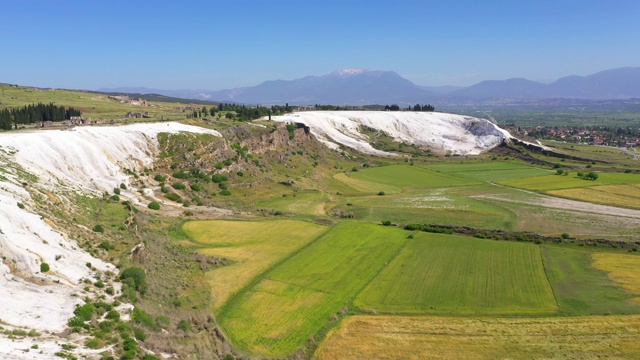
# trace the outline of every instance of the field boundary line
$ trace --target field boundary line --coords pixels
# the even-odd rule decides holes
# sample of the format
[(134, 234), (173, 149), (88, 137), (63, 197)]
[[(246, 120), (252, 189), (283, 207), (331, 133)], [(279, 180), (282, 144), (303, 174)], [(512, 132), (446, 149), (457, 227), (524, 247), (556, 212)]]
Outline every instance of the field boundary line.
[(560, 313), (560, 306), (558, 302), (558, 297), (557, 297), (555, 289), (549, 277), (547, 265), (544, 257), (542, 254), (543, 249), (547, 247), (542, 245), (537, 245), (538, 249), (538, 254), (545, 274), (545, 278), (546, 278), (552, 293), (557, 309), (556, 314)]
[(357, 292), (348, 302), (354, 307), (354, 311), (356, 308), (360, 314), (367, 314), (365, 313), (361, 312), (365, 310), (356, 306), (355, 300), (369, 285), (372, 282), (379, 276), (381, 272), (385, 269), (395, 260), (402, 250), (406, 248), (409, 240), (405, 239), (405, 241), (402, 245), (398, 247), (398, 249), (385, 265), (381, 267), (371, 279), (360, 289)]
[(327, 230), (321, 233), (313, 239), (306, 244), (292, 252), (275, 263), (270, 267), (255, 277), (245, 286), (237, 291), (235, 294), (228, 298), (226, 302), (220, 307), (216, 313), (215, 312), (216, 317), (221, 317), (225, 313), (232, 302), (249, 291), (261, 281), (274, 269), (282, 264), (286, 261), (318, 241), (328, 233), (334, 229), (339, 223), (338, 224), (330, 226)]

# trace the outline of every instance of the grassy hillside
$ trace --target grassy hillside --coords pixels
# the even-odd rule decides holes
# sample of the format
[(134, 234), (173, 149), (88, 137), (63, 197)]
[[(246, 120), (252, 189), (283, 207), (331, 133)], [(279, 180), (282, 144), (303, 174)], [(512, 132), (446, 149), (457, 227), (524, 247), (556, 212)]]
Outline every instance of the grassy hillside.
[(165, 120), (177, 120), (185, 118), (185, 112), (189, 107), (187, 99), (182, 103), (154, 102), (148, 102), (144, 105), (134, 105), (129, 102), (125, 102), (109, 95), (79, 91), (52, 89), (41, 89), (26, 87), (18, 87), (0, 84), (0, 108), (18, 107), (38, 103), (53, 103), (59, 106), (73, 107), (81, 111), (85, 117), (107, 121), (114, 119), (123, 119), (128, 112), (139, 113), (148, 112), (150, 117), (156, 121)]

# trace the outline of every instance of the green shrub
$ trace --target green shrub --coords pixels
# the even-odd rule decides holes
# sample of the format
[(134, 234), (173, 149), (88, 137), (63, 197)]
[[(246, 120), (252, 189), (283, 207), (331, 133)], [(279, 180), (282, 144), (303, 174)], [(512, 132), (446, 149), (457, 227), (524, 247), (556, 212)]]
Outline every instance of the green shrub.
[(19, 202), (18, 201), (17, 206), (21, 209), (25, 209), (25, 207), (23, 203)]
[(224, 182), (228, 180), (228, 177), (224, 175), (220, 174), (216, 174), (212, 176), (212, 179), (214, 183), (220, 183)]
[(154, 178), (154, 180), (160, 182), (164, 182), (166, 181), (166, 177), (160, 174), (156, 174)]
[(166, 194), (167, 193), (171, 190), (167, 187), (163, 186), (161, 186), (161, 192)]
[(41, 263), (40, 267), (40, 271), (43, 273), (45, 273), (49, 271), (50, 270), (50, 266), (46, 263)]
[(185, 190), (186, 188), (186, 186), (182, 183), (176, 182), (172, 184), (172, 186), (173, 188), (179, 190)]
[(151, 329), (156, 329), (156, 324), (154, 318), (145, 312), (135, 307), (132, 315), (132, 319), (134, 323), (140, 324)]
[(180, 179), (187, 179), (191, 176), (189, 174), (182, 171), (177, 171), (179, 172), (175, 172), (171, 175), (175, 178)]
[(120, 320), (120, 314), (119, 312), (115, 310), (111, 310), (106, 314), (106, 318), (111, 320), (118, 321)]
[(196, 191), (200, 191), (201, 189), (201, 185), (197, 184), (191, 184), (190, 186), (191, 190)]
[(157, 202), (154, 201), (148, 204), (148, 208), (154, 210), (159, 210), (160, 208), (160, 204)]
[(97, 225), (95, 225), (93, 229), (94, 232), (103, 233), (104, 233), (104, 226), (99, 224)]
[(80, 327), (84, 325), (84, 321), (83, 319), (76, 316), (75, 316), (68, 321), (68, 325), (71, 327)]
[(189, 331), (191, 328), (191, 324), (189, 321), (185, 320), (182, 320), (178, 323), (177, 328), (185, 332)]
[(232, 193), (228, 190), (223, 190), (218, 194), (225, 196), (230, 196), (231, 194)]
[(147, 291), (146, 274), (143, 268), (134, 266), (135, 267), (130, 267), (125, 270), (121, 273), (120, 278), (124, 282), (130, 279), (131, 284), (135, 289), (137, 291), (143, 294)]
[(135, 359), (137, 353), (136, 349), (132, 349), (128, 351), (127, 351), (123, 354), (120, 356), (120, 360), (131, 360)]
[(134, 336), (137, 340), (142, 341), (146, 340), (146, 336), (145, 332), (141, 329), (136, 327), (136, 328), (133, 329)]
[(178, 194), (174, 193), (169, 193), (165, 195), (166, 198), (173, 201), (177, 202), (181, 202), (182, 200), (182, 199)]
[(385, 192), (384, 191), (381, 191), (376, 195), (383, 196), (385, 195)]
[(74, 310), (74, 315), (76, 315), (76, 317), (84, 322), (90, 320), (95, 312), (95, 308), (92, 304), (88, 303), (78, 307)]
[(121, 192), (119, 188), (114, 188), (114, 191), (113, 189), (114, 194), (119, 195), (121, 194)]
[(212, 178), (210, 176), (203, 172), (200, 172), (197, 177), (207, 182), (211, 182), (212, 180)]
[(85, 346), (91, 349), (97, 349), (101, 347), (98, 339), (93, 338), (93, 339), (88, 340), (85, 344)]
[(108, 251), (111, 250), (115, 249), (115, 245), (111, 244), (110, 242), (105, 240), (106, 241), (102, 241), (98, 247)]
[(236, 174), (237, 176), (242, 177), (244, 176), (244, 173), (242, 171), (238, 171)]

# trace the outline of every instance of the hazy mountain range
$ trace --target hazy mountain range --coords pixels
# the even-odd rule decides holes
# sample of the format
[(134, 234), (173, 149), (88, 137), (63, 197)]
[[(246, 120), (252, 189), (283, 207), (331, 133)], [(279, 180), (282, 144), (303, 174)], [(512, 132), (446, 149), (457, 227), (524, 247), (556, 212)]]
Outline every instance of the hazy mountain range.
[(213, 91), (209, 90), (169, 90), (132, 87), (101, 89), (97, 90), (103, 92), (120, 92), (146, 94), (153, 93), (168, 96), (192, 99), (253, 104), (281, 104), (288, 103), (294, 105), (325, 104), (345, 105), (384, 104), (409, 104), (448, 101), (486, 100), (495, 99), (537, 99), (560, 98), (591, 99), (615, 99), (640, 98), (640, 67), (627, 67), (603, 71), (587, 76), (569, 76), (561, 78), (550, 84), (541, 83), (521, 78), (515, 78), (504, 80), (489, 80), (467, 87), (446, 86), (434, 87), (417, 85), (392, 71), (371, 71), (364, 69), (344, 69), (322, 76), (307, 76), (300, 79), (267, 81), (255, 86)]

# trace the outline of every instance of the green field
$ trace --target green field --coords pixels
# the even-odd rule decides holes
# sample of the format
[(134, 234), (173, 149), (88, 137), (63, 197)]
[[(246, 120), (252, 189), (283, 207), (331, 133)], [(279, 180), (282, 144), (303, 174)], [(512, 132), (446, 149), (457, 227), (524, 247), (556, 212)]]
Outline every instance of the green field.
[(234, 221), (213, 220), (209, 221), (196, 221), (188, 222), (183, 225), (183, 230), (193, 241), (184, 245), (198, 248), (198, 251), (206, 255), (223, 257), (233, 261), (230, 265), (209, 271), (206, 275), (211, 287), (214, 308), (219, 308), (231, 296), (249, 283), (252, 279), (268, 269), (278, 261), (311, 241), (328, 229), (327, 227), (307, 222), (287, 220), (263, 221)]
[[(640, 312), (640, 303), (631, 301), (636, 295), (624, 290), (609, 279), (606, 272), (595, 268), (593, 264), (592, 252), (548, 246), (542, 246), (542, 253), (546, 272), (555, 294), (561, 313), (570, 315), (632, 314)], [(640, 262), (640, 256), (635, 259)]]
[(582, 187), (588, 187), (597, 185), (620, 184), (636, 184), (640, 183), (640, 174), (610, 173), (599, 173), (598, 179), (594, 181), (590, 180), (584, 180), (578, 177), (575, 172), (571, 172), (569, 176), (549, 175), (501, 181), (499, 183), (504, 185), (529, 190), (542, 191), (573, 188)]
[(419, 233), (381, 273), (367, 287), (357, 298), (355, 304), (364, 310), (388, 313), (490, 314), (553, 313), (557, 308), (550, 285), (545, 275), (538, 246), (530, 244), (492, 241), (459, 236)]
[(340, 206), (346, 211), (353, 212), (356, 219), (374, 222), (379, 222), (387, 220), (400, 224), (415, 223), (426, 223), (464, 225), (485, 228), (512, 229), (516, 220), (515, 215), (509, 210), (480, 199), (475, 199), (460, 193), (462, 187), (427, 190), (411, 190), (400, 194), (380, 196), (354, 197), (348, 199), (349, 206)]
[(482, 181), (499, 181), (529, 177), (551, 174), (550, 170), (538, 168), (522, 164), (508, 162), (494, 161), (486, 161), (484, 162), (478, 162), (454, 164), (445, 164), (427, 165), (421, 166), (427, 169), (444, 173), (451, 175), (473, 180)]
[(289, 213), (310, 214), (323, 214), (325, 211), (324, 205), (329, 199), (328, 194), (317, 191), (310, 191), (308, 192), (299, 192), (283, 197), (279, 197), (255, 203), (259, 207), (277, 210)]
[(417, 166), (401, 165), (395, 165), (391, 166), (385, 166), (365, 169), (357, 172), (350, 172), (350, 178), (375, 184), (380, 184), (400, 188), (432, 188), (461, 186), (478, 184), (478, 182), (435, 172)]
[(231, 299), (222, 309), (219, 315), (220, 322), (235, 346), (248, 353), (270, 356), (283, 356), (293, 353), (330, 322), (331, 318), (347, 307), (357, 294), (397, 252), (401, 245), (405, 243), (406, 232), (397, 229), (350, 221), (341, 223), (332, 230), (262, 276), (248, 288)]

